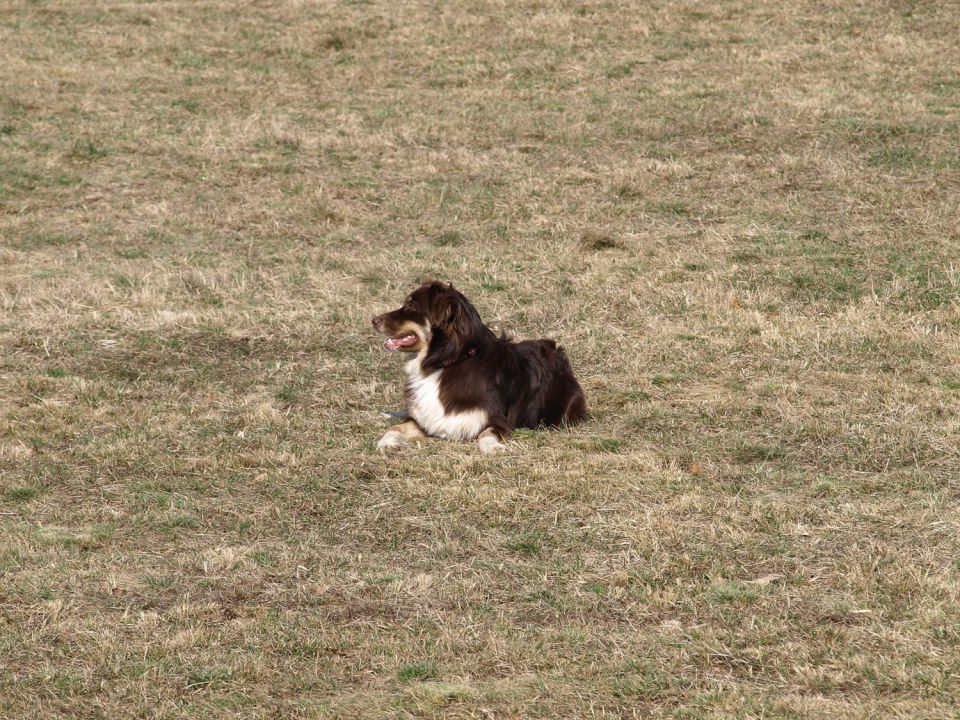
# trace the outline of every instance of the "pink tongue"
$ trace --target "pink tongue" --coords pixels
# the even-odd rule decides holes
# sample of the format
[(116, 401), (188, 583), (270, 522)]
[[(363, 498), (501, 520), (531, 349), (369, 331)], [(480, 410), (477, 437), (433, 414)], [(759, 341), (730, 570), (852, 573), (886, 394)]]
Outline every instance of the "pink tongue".
[(384, 345), (387, 350), (396, 350), (402, 347), (410, 346), (416, 342), (417, 338), (416, 334), (411, 334), (398, 338), (390, 338), (385, 341)]

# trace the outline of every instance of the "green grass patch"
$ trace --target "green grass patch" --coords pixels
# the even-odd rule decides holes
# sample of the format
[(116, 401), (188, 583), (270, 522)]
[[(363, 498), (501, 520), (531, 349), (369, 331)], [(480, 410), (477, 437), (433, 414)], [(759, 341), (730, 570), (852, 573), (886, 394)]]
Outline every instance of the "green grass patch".
[(103, 159), (109, 156), (109, 151), (102, 145), (97, 143), (91, 138), (82, 138), (75, 141), (70, 153), (70, 157), (77, 160), (92, 162)]
[(76, 238), (70, 235), (53, 232), (28, 232), (14, 238), (10, 241), (10, 245), (16, 249), (23, 251), (33, 251), (64, 246), (75, 242)]
[(732, 582), (724, 582), (710, 587), (708, 594), (709, 599), (713, 602), (723, 604), (736, 604), (752, 602), (759, 597), (759, 592), (757, 588), (742, 583)]
[(4, 491), (4, 497), (8, 502), (15, 503), (20, 503), (27, 502), (34, 499), (42, 492), (42, 488), (21, 486), (22, 487), (13, 487)]
[(772, 462), (782, 460), (786, 457), (786, 450), (782, 445), (746, 442), (741, 441), (736, 444), (732, 451), (732, 458), (736, 463), (743, 464), (748, 464), (762, 462)]
[(288, 386), (282, 388), (275, 393), (276, 399), (287, 404), (293, 404), (298, 402), (301, 396), (301, 392), (299, 388)]
[(877, 150), (870, 155), (869, 162), (876, 166), (889, 169), (907, 169), (929, 164), (929, 158), (921, 148), (903, 143), (895, 143)]
[(211, 667), (203, 667), (192, 670), (187, 674), (185, 684), (185, 689), (190, 690), (212, 690), (221, 689), (233, 679), (235, 673), (232, 668), (221, 666), (213, 666)]
[(521, 556), (535, 556), (540, 554), (543, 550), (546, 537), (543, 532), (536, 530), (521, 533), (516, 536), (503, 545), (509, 551)]
[(608, 79), (620, 79), (628, 77), (633, 74), (634, 69), (638, 63), (632, 61), (608, 66), (604, 70), (604, 76)]
[(192, 529), (199, 527), (200, 523), (199, 519), (197, 517), (190, 515), (180, 515), (172, 517), (168, 522), (168, 525), (173, 528)]
[(650, 380), (651, 384), (659, 387), (676, 384), (682, 382), (682, 377), (676, 374), (657, 374), (652, 376)]
[(438, 670), (436, 664), (432, 662), (426, 661), (405, 665), (398, 670), (396, 674), (397, 679), (403, 682), (422, 682), (428, 680), (434, 679), (438, 677)]
[(198, 113), (201, 107), (199, 101), (192, 99), (181, 99), (183, 98), (171, 101), (171, 107), (184, 110), (189, 113), (194, 114)]
[(438, 247), (456, 247), (462, 245), (462, 235), (457, 231), (444, 231), (433, 238), (433, 244)]
[(687, 218), (691, 216), (692, 212), (690, 206), (686, 201), (670, 200), (653, 202), (647, 206), (647, 211), (654, 214)]
[(621, 440), (613, 438), (596, 438), (593, 442), (594, 449), (600, 452), (604, 452), (615, 453), (620, 451), (623, 447), (623, 443)]
[(500, 292), (506, 290), (508, 286), (506, 283), (490, 278), (488, 278), (481, 281), (481, 289), (492, 292)]

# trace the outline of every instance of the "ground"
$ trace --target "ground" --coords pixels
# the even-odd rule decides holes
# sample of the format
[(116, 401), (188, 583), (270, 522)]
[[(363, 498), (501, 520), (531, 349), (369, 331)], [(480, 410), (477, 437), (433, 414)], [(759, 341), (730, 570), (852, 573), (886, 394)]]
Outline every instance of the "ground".
[[(6, 0), (0, 18), (0, 671), (0, 716), (12, 718), (366, 718), (399, 717), (946, 718), (960, 714), (960, 299), (960, 7), (950, 2), (385, 2), (149, 2)], [(398, 357), (383, 350), (369, 323), (425, 277), (453, 281), (491, 325), (518, 338), (553, 337), (564, 345), (588, 395), (591, 421), (570, 430), (516, 433), (505, 454), (482, 456), (474, 444), (437, 442), (384, 459), (374, 447), (402, 402)]]

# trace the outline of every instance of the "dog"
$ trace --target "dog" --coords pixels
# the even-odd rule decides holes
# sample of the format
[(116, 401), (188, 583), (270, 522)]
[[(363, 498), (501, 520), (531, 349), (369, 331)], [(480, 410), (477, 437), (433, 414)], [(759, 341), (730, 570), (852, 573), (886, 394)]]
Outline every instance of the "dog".
[(514, 429), (572, 425), (586, 419), (586, 399), (563, 350), (551, 339), (511, 342), (505, 335), (497, 336), (482, 321), (473, 304), (450, 284), (430, 280), (413, 291), (398, 309), (372, 318), (373, 327), (386, 338), (385, 349), (409, 354), (405, 364), (405, 397), (408, 420), (389, 429), (379, 441), (378, 450), (386, 455), (428, 437), (465, 441), (476, 439), (483, 454), (506, 450), (505, 442)]

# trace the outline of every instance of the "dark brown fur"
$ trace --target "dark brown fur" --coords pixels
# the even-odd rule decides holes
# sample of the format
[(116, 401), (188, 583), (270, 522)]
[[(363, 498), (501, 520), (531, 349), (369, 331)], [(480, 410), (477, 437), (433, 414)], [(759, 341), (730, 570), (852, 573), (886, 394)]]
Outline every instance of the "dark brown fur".
[[(422, 356), (420, 368), (424, 374), (439, 372), (439, 398), (446, 412), (460, 412), (478, 409), (485, 410), (489, 419), (488, 427), (504, 440), (516, 427), (531, 428), (574, 424), (586, 418), (586, 406), (584, 394), (573, 373), (564, 351), (552, 340), (533, 340), (514, 343), (505, 336), (496, 336), (482, 321), (473, 305), (450, 284), (429, 281), (416, 289), (399, 309), (376, 317), (372, 322), (377, 330), (391, 337), (401, 336), (414, 328), (422, 329), (415, 344), (397, 349)], [(417, 362), (417, 357), (411, 357), (409, 362)]]

